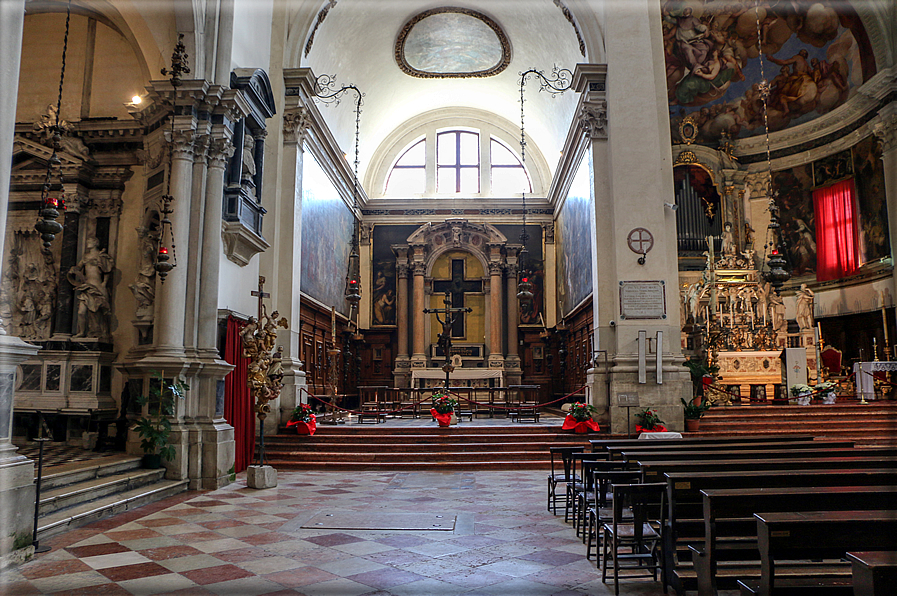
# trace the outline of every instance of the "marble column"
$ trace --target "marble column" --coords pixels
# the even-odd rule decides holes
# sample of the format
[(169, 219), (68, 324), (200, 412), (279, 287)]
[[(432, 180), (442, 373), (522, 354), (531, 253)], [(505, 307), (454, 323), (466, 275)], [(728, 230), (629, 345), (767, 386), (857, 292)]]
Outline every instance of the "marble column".
[(185, 328), (187, 271), (190, 256), (189, 243), (189, 229), (191, 202), (194, 131), (191, 126), (192, 117), (177, 117), (174, 134), (166, 133), (167, 140), (172, 143), (172, 159), (170, 179), (170, 191), (174, 199), (171, 206), (173, 210), (171, 217), (174, 249), (168, 246), (170, 253), (176, 252), (177, 264), (168, 275), (164, 283), (160, 279), (157, 285), (157, 294), (154, 329), (155, 351), (157, 356), (172, 357), (176, 358), (184, 356), (184, 332)]
[(503, 272), (501, 263), (494, 261), (489, 263), (490, 283), (490, 351), (488, 359), (489, 368), (504, 368), (504, 358), (502, 348), (502, 329), (503, 311), (502, 304), (503, 300), (502, 285)]
[(422, 262), (415, 262), (412, 267), (413, 275), (413, 345), (412, 368), (425, 368), (427, 360), (426, 351), (426, 337), (425, 314), (423, 310), (427, 308), (425, 300), (425, 277), (426, 265)]
[(397, 291), (396, 301), (397, 307), (397, 356), (396, 354), (394, 376), (397, 386), (407, 386), (410, 363), (408, 347), (409, 322), (408, 318), (409, 302), (408, 290), (409, 276), (409, 266), (407, 262), (407, 249), (393, 249), (397, 251), (396, 277)]
[[(873, 132), (881, 140), (883, 152), (882, 157), (888, 213), (889, 237), (892, 256), (897, 250), (897, 103), (892, 102), (885, 107), (877, 117), (878, 122), (873, 123)], [(897, 296), (897, 276), (893, 276), (895, 286), (891, 296)]]
[[(190, 209), (188, 244), (196, 250), (187, 263), (187, 277), (184, 344), (186, 352), (190, 355), (195, 354), (198, 344), (199, 293), (202, 277), (206, 274), (203, 270), (205, 264), (202, 260), (202, 249), (204, 218), (201, 209)], [(197, 203), (202, 204), (202, 198), (205, 194), (208, 163), (208, 151), (210, 140), (210, 124), (203, 120), (195, 134), (193, 146), (192, 185), (190, 196), (196, 197)]]
[[(36, 354), (39, 348), (24, 342), (18, 338), (4, 335), (0, 327), (0, 504), (0, 526), (3, 530), (0, 540), (0, 554), (6, 561), (7, 554), (15, 552), (9, 559), (23, 559), (32, 553), (31, 540), (33, 530), (34, 476), (34, 462), (16, 453), (17, 449), (11, 442), (14, 398), (15, 373), (17, 365)], [(0, 247), (4, 246), (12, 159), (12, 143), (14, 134), (18, 81), (25, 12), (25, 0), (3, 0), (0, 4), (0, 88), (4, 89), (0, 97), (0, 178), (3, 182), (0, 186)]]
[(518, 275), (517, 258), (512, 249), (508, 249), (507, 263), (505, 270), (507, 293), (506, 299), (507, 325), (507, 336), (506, 340), (507, 350), (505, 361), (505, 368), (507, 377), (514, 377), (515, 384), (519, 383), (521, 371), (521, 363), (519, 355), (518, 322), (519, 322), (517, 288)]

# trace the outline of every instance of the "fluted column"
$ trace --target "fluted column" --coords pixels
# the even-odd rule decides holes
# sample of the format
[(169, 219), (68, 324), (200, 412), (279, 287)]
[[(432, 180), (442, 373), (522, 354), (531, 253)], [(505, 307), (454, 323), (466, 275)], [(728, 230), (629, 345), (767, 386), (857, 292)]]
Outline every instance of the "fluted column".
[(173, 237), (178, 265), (168, 275), (164, 283), (159, 282), (155, 315), (154, 336), (157, 355), (176, 357), (184, 356), (184, 330), (186, 307), (187, 264), (190, 258), (189, 235), (190, 207), (191, 199), (194, 131), (186, 126), (181, 120), (191, 121), (193, 117), (176, 117), (176, 129), (173, 134), (166, 133), (167, 140), (172, 143), (172, 159), (170, 179), (173, 212), (171, 216)]
[(422, 368), (426, 366), (426, 346), (425, 323), (425, 313), (422, 311), (426, 308), (425, 297), (425, 273), (426, 267), (424, 263), (420, 262), (416, 262), (413, 266), (413, 343), (412, 366), (416, 368)]
[[(881, 140), (883, 152), (882, 156), (888, 217), (891, 255), (894, 255), (897, 248), (897, 104), (892, 102), (885, 107), (878, 116), (879, 121), (873, 125), (873, 132)], [(895, 289), (892, 295), (897, 296), (897, 276), (894, 277)]]
[(489, 265), (490, 281), (490, 343), (489, 368), (503, 368), (504, 360), (502, 348), (502, 340), (501, 335), (502, 327), (503, 311), (502, 304), (503, 300), (502, 283), (502, 265), (498, 262), (491, 262)]
[(208, 175), (204, 202), (202, 248), (202, 262), (199, 295), (198, 347), (201, 355), (217, 358), (218, 311), (218, 298), (220, 271), (221, 243), (221, 227), (224, 185), (224, 176), (228, 162), (234, 151), (229, 132), (225, 127), (221, 127), (220, 136), (210, 142), (208, 150)]
[[(195, 354), (198, 344), (199, 293), (203, 271), (202, 254), (203, 214), (200, 209), (190, 209), (188, 244), (196, 250), (187, 263), (186, 307), (184, 329), (184, 341), (185, 351), (189, 354)], [(202, 198), (205, 194), (208, 162), (209, 135), (210, 125), (203, 121), (194, 135), (192, 185), (190, 196), (195, 197), (198, 204), (202, 204)]]

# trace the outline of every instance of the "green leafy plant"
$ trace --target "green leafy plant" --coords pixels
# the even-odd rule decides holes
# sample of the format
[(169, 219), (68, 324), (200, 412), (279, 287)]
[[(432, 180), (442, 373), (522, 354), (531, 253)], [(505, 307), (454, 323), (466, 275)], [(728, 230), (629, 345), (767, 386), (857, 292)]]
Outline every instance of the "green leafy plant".
[(645, 430), (651, 430), (659, 425), (663, 424), (663, 420), (661, 420), (655, 410), (648, 408), (637, 413), (636, 416), (640, 421), (640, 426)]
[(684, 418), (695, 420), (702, 418), (705, 412), (710, 409), (711, 404), (705, 401), (701, 404), (697, 404), (693, 401), (687, 401), (681, 398), (680, 399), (684, 407)]
[(581, 402), (574, 402), (572, 405), (568, 413), (572, 418), (579, 422), (582, 422), (590, 419), (597, 410), (594, 406)]
[(438, 414), (447, 414), (455, 411), (458, 403), (457, 400), (441, 392), (433, 393), (432, 406)]
[(837, 383), (833, 381), (825, 381), (818, 383), (815, 387), (816, 391), (820, 396), (835, 390)]
[(812, 394), (813, 388), (808, 385), (804, 384), (796, 384), (790, 387), (790, 391), (791, 395), (796, 397), (799, 396)]
[(308, 423), (313, 419), (314, 415), (312, 407), (308, 404), (299, 404), (292, 412), (290, 420), (294, 422), (303, 422)]
[(146, 455), (160, 455), (163, 460), (169, 461), (175, 458), (176, 453), (174, 447), (168, 443), (171, 430), (171, 425), (169, 417), (174, 415), (175, 400), (184, 399), (189, 386), (179, 378), (171, 379), (165, 379), (162, 374), (154, 372), (149, 382), (149, 394), (137, 397), (137, 403), (142, 407), (147, 406), (147, 414), (138, 419), (135, 429), (141, 439), (141, 447)]

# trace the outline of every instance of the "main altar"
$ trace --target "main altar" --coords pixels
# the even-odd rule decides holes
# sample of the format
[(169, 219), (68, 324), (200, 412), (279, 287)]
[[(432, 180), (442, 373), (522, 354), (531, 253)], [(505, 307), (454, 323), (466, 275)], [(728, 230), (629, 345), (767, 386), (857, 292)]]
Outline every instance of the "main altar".
[(733, 245), (724, 239), (720, 257), (715, 259), (712, 239), (708, 238), (707, 264), (699, 280), (683, 288), (682, 296), (685, 325), (682, 330), (682, 345), (696, 355), (705, 354), (709, 364), (719, 366), (716, 381), (704, 395), (709, 402), (730, 404), (733, 398), (760, 400), (772, 400), (783, 383), (781, 355), (785, 348), (798, 347), (806, 349), (806, 370), (808, 379), (817, 379), (817, 331), (813, 324), (812, 292), (802, 285), (797, 297), (797, 331), (789, 333), (783, 300), (759, 274), (753, 249), (737, 253)]

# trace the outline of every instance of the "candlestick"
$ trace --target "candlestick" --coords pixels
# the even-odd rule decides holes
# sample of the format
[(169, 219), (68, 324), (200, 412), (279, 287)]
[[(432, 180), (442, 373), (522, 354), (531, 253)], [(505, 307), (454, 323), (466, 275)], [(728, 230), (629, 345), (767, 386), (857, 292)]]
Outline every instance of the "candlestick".
[(332, 331), (332, 335), (334, 346), (336, 343), (336, 314), (335, 307), (332, 306), (331, 315)]
[(882, 304), (881, 311), (883, 323), (884, 337), (885, 344), (887, 345), (890, 343), (889, 340), (888, 326), (886, 310), (884, 304)]

